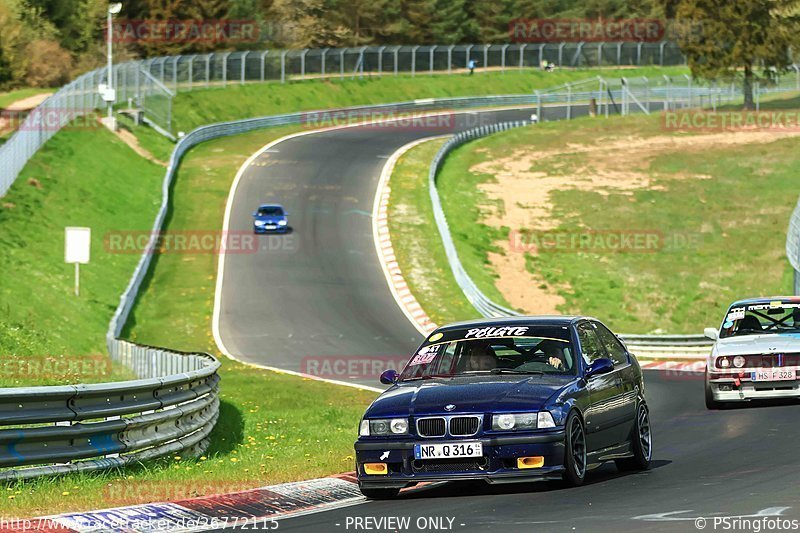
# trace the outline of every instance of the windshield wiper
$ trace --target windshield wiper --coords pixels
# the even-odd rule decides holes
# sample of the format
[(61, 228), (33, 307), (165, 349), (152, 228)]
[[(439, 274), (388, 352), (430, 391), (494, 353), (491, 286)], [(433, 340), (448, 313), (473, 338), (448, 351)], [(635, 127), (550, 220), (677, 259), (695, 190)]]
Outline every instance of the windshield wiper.
[(409, 381), (424, 380), (438, 378), (449, 378), (453, 376), (451, 375), (439, 375), (435, 374), (433, 375), (425, 375), (417, 377), (402, 379), (401, 381), (405, 382)]
[(514, 374), (542, 375), (546, 373), (542, 371), (531, 370), (525, 371), (527, 370), (521, 370), (505, 368), (496, 368), (491, 370), (490, 369), (490, 373), (495, 374), (501, 374), (505, 373)]

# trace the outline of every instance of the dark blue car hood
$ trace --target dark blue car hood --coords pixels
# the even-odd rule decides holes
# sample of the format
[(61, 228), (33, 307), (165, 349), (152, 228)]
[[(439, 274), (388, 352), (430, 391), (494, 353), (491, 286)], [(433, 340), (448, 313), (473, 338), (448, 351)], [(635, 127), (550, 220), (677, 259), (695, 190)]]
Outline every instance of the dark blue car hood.
[(475, 376), (407, 382), (398, 384), (385, 392), (369, 407), (365, 416), (369, 418), (390, 417), (419, 416), (437, 414), (448, 414), (444, 407), (450, 404), (455, 405), (455, 409), (448, 413), (473, 412), (535, 411), (543, 408), (547, 400), (574, 381), (575, 376), (548, 375), (519, 376), (509, 375), (507, 376)]

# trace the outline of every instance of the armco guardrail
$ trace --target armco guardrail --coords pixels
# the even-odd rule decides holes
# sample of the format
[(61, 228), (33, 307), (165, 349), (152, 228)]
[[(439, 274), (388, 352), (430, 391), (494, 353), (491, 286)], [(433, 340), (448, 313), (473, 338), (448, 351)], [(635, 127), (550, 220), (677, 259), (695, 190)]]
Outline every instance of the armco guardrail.
[(119, 340), (114, 343), (113, 358), (130, 366), (144, 379), (109, 383), (0, 389), (0, 480), (25, 479), (45, 475), (98, 470), (122, 466), (177, 453), (199, 454), (207, 447), (209, 434), (218, 416), (218, 361), (208, 354), (189, 354), (137, 345)]

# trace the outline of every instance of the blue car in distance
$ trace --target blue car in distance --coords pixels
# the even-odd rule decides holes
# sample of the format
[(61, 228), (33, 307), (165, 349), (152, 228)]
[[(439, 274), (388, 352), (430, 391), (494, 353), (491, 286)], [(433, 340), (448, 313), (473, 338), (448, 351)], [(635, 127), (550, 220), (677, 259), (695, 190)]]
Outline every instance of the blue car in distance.
[(357, 476), (362, 493), (373, 500), (394, 497), (400, 489), (420, 482), (481, 479), (491, 483), (523, 482), (540, 479), (562, 479), (574, 487), (583, 483), (588, 471), (611, 460), (622, 470), (641, 470), (649, 468), (652, 452), (652, 435), (641, 367), (620, 339), (598, 320), (588, 317), (552, 316), (544, 317), (511, 317), (463, 322), (441, 327), (428, 336), (400, 373), (387, 369), (380, 381), (391, 386), (374, 401), (363, 417), (355, 444)]
[(257, 211), (253, 213), (254, 221), (254, 231), (257, 234), (270, 233), (285, 233), (289, 229), (287, 217), (288, 214), (281, 205), (275, 204), (265, 204), (260, 206)]

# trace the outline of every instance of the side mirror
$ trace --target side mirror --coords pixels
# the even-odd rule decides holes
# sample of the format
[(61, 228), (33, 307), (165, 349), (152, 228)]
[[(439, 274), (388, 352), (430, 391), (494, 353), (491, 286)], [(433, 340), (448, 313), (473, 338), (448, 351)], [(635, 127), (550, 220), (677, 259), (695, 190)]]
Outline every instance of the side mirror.
[(383, 372), (380, 377), (380, 383), (388, 385), (393, 384), (397, 382), (399, 375), (394, 369), (390, 369)]
[(712, 340), (717, 340), (718, 338), (718, 332), (716, 328), (710, 328), (710, 327), (704, 329), (704, 336)]
[(257, 217), (258, 215), (258, 213), (257, 212), (253, 212), (252, 215), (253, 217)]
[(614, 370), (614, 364), (612, 360), (607, 358), (601, 358), (596, 360), (590, 364), (586, 371), (586, 377), (590, 377), (596, 375), (608, 373)]
[(290, 215), (289, 214), (289, 212), (285, 211), (284, 211), (283, 215), (286, 216)]

